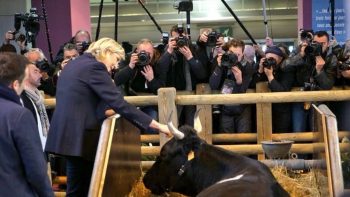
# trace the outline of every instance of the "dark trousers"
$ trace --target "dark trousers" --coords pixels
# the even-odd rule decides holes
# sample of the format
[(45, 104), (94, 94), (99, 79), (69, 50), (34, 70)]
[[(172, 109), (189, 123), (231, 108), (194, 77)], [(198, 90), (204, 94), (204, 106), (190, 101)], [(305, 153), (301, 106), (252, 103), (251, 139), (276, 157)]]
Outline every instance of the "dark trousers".
[(221, 127), (221, 131), (219, 132), (228, 133), (245, 133), (252, 132), (252, 127), (251, 110), (251, 106), (247, 105), (249, 106), (245, 106), (241, 114), (237, 115), (228, 115), (224, 113), (222, 113), (220, 121)]
[(69, 197), (86, 197), (88, 194), (91, 177), (94, 163), (93, 161), (85, 160), (84, 158), (80, 157), (67, 156), (66, 159), (66, 163), (67, 169), (66, 167), (67, 181), (67, 187), (66, 196)]

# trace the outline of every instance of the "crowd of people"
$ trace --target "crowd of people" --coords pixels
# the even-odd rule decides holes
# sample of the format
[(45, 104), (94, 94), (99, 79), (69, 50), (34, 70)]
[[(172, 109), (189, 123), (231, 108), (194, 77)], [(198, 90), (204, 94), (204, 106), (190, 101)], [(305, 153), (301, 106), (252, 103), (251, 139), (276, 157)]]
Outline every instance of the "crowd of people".
[[(292, 52), (283, 44), (275, 45), (270, 37), (266, 38), (266, 48), (264, 52), (260, 45), (248, 45), (242, 39), (232, 38), (225, 40), (223, 35), (210, 28), (204, 29), (193, 43), (188, 38), (186, 32), (181, 26), (175, 25), (170, 29), (170, 39), (164, 47), (157, 47), (147, 38), (141, 39), (129, 53), (115, 40), (108, 38), (102, 38), (93, 42), (88, 31), (82, 30), (77, 32), (72, 39), (61, 47), (54, 61), (49, 63), (41, 49), (37, 48), (26, 49), (22, 41), (17, 41), (20, 51), (16, 56), (16, 48), (11, 45), (13, 33), (9, 32), (5, 33), (5, 41), (0, 50), (0, 104), (1, 108), (0, 115), (0, 126), (6, 129), (6, 134), (0, 134), (0, 154), (9, 154), (16, 155), (10, 163), (1, 163), (1, 169), (17, 169), (12, 172), (0, 173), (0, 182), (6, 185), (6, 176), (15, 177), (18, 181), (17, 185), (8, 187), (23, 193), (33, 192), (40, 196), (53, 196), (46, 170), (48, 153), (64, 157), (67, 162), (67, 196), (87, 196), (102, 120), (116, 112), (140, 128), (143, 134), (153, 134), (162, 132), (170, 136), (169, 130), (165, 125), (158, 123), (158, 106), (145, 106), (137, 108), (129, 104), (123, 99), (123, 95), (134, 96), (149, 94), (157, 94), (158, 89), (164, 87), (173, 87), (178, 91), (194, 91), (198, 83), (208, 83), (212, 90), (216, 90), (223, 94), (236, 94), (246, 93), (249, 88), (254, 88), (257, 82), (266, 81), (271, 92), (289, 92), (296, 86), (302, 91), (330, 90), (334, 86), (350, 85), (350, 66), (347, 59), (350, 54), (350, 41), (343, 46), (339, 46), (330, 37), (326, 31), (305, 31), (296, 49)], [(272, 105), (273, 133), (312, 131), (312, 111), (308, 102), (303, 103), (276, 103)], [(244, 104), (214, 106), (214, 115), (219, 119), (218, 124), (214, 123), (218, 132), (231, 133), (240, 133), (255, 132), (254, 106)], [(350, 125), (346, 119), (350, 114), (350, 101), (327, 103), (337, 116), (339, 130), (350, 130)], [(179, 125), (193, 125), (195, 106), (177, 106)], [(54, 111), (46, 111), (42, 91), (47, 95), (56, 97), (56, 107)], [(13, 191), (0, 191), (1, 196), (8, 196)]]

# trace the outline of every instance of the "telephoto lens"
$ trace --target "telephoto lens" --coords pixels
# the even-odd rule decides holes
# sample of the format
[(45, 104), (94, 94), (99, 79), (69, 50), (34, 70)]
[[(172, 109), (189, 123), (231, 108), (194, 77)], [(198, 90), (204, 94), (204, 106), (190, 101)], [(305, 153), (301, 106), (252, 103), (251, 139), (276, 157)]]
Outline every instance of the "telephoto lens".
[(237, 64), (238, 62), (238, 58), (236, 54), (230, 52), (226, 52), (222, 55), (221, 62), (221, 66), (229, 68), (231, 68)]

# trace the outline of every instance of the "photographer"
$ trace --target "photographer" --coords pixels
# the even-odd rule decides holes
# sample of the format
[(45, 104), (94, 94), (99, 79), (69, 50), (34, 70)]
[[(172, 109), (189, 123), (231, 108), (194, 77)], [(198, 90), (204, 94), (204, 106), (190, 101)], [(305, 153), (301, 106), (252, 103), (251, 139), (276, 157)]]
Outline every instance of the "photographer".
[[(349, 89), (350, 83), (350, 58), (349, 60), (350, 54), (350, 40), (347, 40), (345, 43), (343, 48), (340, 52), (339, 56), (343, 57), (338, 59), (337, 73), (337, 76), (335, 84), (337, 86), (343, 87), (345, 89)], [(348, 119), (350, 116), (350, 101), (337, 101), (335, 102), (330, 102), (330, 107), (331, 111), (335, 114), (337, 118), (338, 128), (339, 131), (350, 131), (350, 123)]]
[(64, 47), (63, 50), (63, 61), (58, 63), (59, 67), (58, 69), (53, 76), (53, 81), (55, 86), (57, 86), (57, 82), (59, 75), (60, 77), (61, 72), (67, 64), (69, 62), (72, 60), (73, 60), (79, 56), (78, 50), (77, 49), (75, 45), (71, 43), (67, 43)]
[[(114, 76), (114, 81), (117, 86), (124, 85), (125, 91), (128, 96), (135, 96), (141, 93), (148, 93), (157, 94), (157, 90), (161, 87), (165, 87), (165, 79), (166, 71), (157, 69), (157, 63), (155, 57), (155, 50), (152, 42), (148, 39), (143, 39), (138, 42), (135, 52), (131, 54), (129, 64), (125, 66), (121, 66)], [(156, 106), (146, 106), (139, 109), (149, 115), (156, 120), (158, 119), (158, 111)], [(149, 129), (144, 132), (148, 134), (154, 134), (158, 132), (153, 129)]]
[(220, 53), (222, 52), (222, 47), (225, 42), (224, 43), (224, 38), (222, 34), (210, 28), (206, 29), (205, 29), (201, 32), (196, 44), (197, 44), (197, 49), (198, 57), (201, 62), (203, 62), (206, 67), (208, 75), (208, 79), (209, 78), (213, 71), (215, 67), (213, 67), (214, 58)]
[[(291, 90), (293, 83), (295, 79), (294, 71), (285, 69), (285, 64), (287, 56), (279, 47), (275, 46), (270, 46), (265, 52), (265, 57), (260, 60), (259, 67), (257, 72), (254, 77), (254, 82), (264, 81), (268, 81), (268, 86), (271, 92), (286, 92)], [(273, 132), (277, 133), (290, 131), (291, 127), (291, 111), (289, 103), (277, 103), (272, 105), (272, 116), (273, 120), (272, 122)]]
[[(166, 48), (159, 61), (159, 65), (162, 70), (165, 69), (167, 73), (166, 76), (166, 87), (175, 87), (177, 91), (185, 90), (190, 91), (195, 90), (197, 84), (206, 82), (208, 78), (207, 72), (204, 63), (199, 60), (195, 52), (195, 48), (189, 41), (187, 37), (183, 28), (177, 26), (173, 26), (170, 32), (171, 37)], [(178, 109), (178, 114), (180, 118), (179, 125), (185, 124), (193, 125), (193, 121), (195, 110), (195, 106), (180, 106)]]
[[(320, 90), (328, 90), (332, 88), (335, 80), (335, 72), (337, 61), (336, 57), (332, 53), (332, 48), (329, 47), (329, 36), (327, 32), (323, 31), (318, 31), (313, 36), (312, 31), (303, 31), (301, 34), (301, 45), (292, 53), (290, 58), (286, 62), (286, 69), (296, 71), (296, 79), (293, 85), (297, 87), (301, 87), (301, 90), (307, 91)], [(311, 130), (312, 122), (310, 108), (310, 103), (293, 103), (292, 111), (293, 131), (296, 132)]]
[(21, 34), (16, 38), (15, 35), (16, 34), (12, 31), (7, 31), (5, 34), (5, 39), (3, 44), (0, 49), (0, 51), (14, 52), (17, 53), (17, 51), (16, 47), (12, 44), (11, 45), (11, 41), (15, 41), (15, 42), (18, 46), (20, 50), (20, 53), (23, 54), (27, 52), (26, 45), (25, 35)]
[(91, 37), (89, 32), (84, 30), (80, 30), (76, 32), (76, 34), (70, 40), (61, 46), (57, 54), (53, 63), (58, 64), (58, 63), (63, 61), (63, 50), (64, 46), (68, 43), (74, 44), (75, 45), (78, 52), (79, 52), (79, 56), (83, 54), (85, 50), (87, 50), (91, 42)]
[(42, 76), (41, 79), (41, 84), (38, 88), (39, 90), (43, 90), (45, 94), (47, 94), (51, 96), (55, 96), (56, 92), (56, 88), (54, 84), (54, 81), (52, 76), (53, 70), (50, 65), (47, 61), (41, 49), (37, 48), (31, 48), (24, 55), (29, 61), (38, 67)]
[[(209, 82), (211, 89), (216, 90), (221, 90), (221, 93), (224, 94), (245, 93), (247, 89), (252, 78), (254, 71), (253, 66), (254, 65), (243, 59), (243, 53), (245, 45), (243, 41), (235, 39), (232, 39), (223, 46), (225, 53), (219, 53), (214, 63), (215, 67), (214, 71), (210, 77)], [(239, 105), (224, 105), (221, 110), (222, 112), (220, 120), (220, 131), (227, 133), (237, 133), (248, 132), (252, 131), (251, 108), (249, 105)]]

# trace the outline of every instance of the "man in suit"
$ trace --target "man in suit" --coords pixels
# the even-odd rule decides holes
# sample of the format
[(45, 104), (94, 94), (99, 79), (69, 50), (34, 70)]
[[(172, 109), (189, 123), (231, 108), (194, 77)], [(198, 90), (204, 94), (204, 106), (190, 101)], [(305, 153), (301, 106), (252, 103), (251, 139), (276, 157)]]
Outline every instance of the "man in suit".
[(0, 196), (14, 196), (18, 197), (31, 196), (35, 197), (38, 196), (47, 197), (54, 196), (47, 173), (47, 168), (39, 137), (37, 134), (38, 130), (36, 126), (35, 121), (30, 111), (22, 106), (19, 96), (23, 90), (23, 80), (25, 76), (25, 68), (28, 62), (24, 57), (13, 53), (0, 53), (0, 142), (0, 153), (1, 157), (0, 166)]
[(27, 68), (27, 77), (24, 81), (24, 90), (21, 95), (22, 100), (25, 107), (29, 109), (32, 113), (36, 121), (38, 129), (38, 133), (40, 137), (41, 143), (43, 150), (44, 150), (46, 142), (47, 134), (49, 127), (49, 120), (45, 107), (44, 103), (44, 99), (37, 87), (41, 86), (40, 85), (41, 78), (42, 76), (39, 69), (33, 64), (28, 64), (26, 70)]
[(101, 123), (97, 116), (97, 107), (99, 103), (104, 102), (112, 109), (141, 129), (153, 128), (168, 135), (170, 133), (166, 125), (159, 123), (133, 106), (129, 104), (124, 100), (121, 92), (112, 81), (110, 73), (113, 68), (117, 66), (119, 61), (125, 58), (124, 50), (115, 40), (108, 38), (103, 38), (91, 44), (88, 50), (82, 55), (67, 64), (59, 77), (57, 85), (56, 109), (53, 115), (46, 145), (46, 151), (56, 154), (65, 155), (67, 163), (67, 196), (87, 196), (89, 188), (93, 165), (100, 133)]

